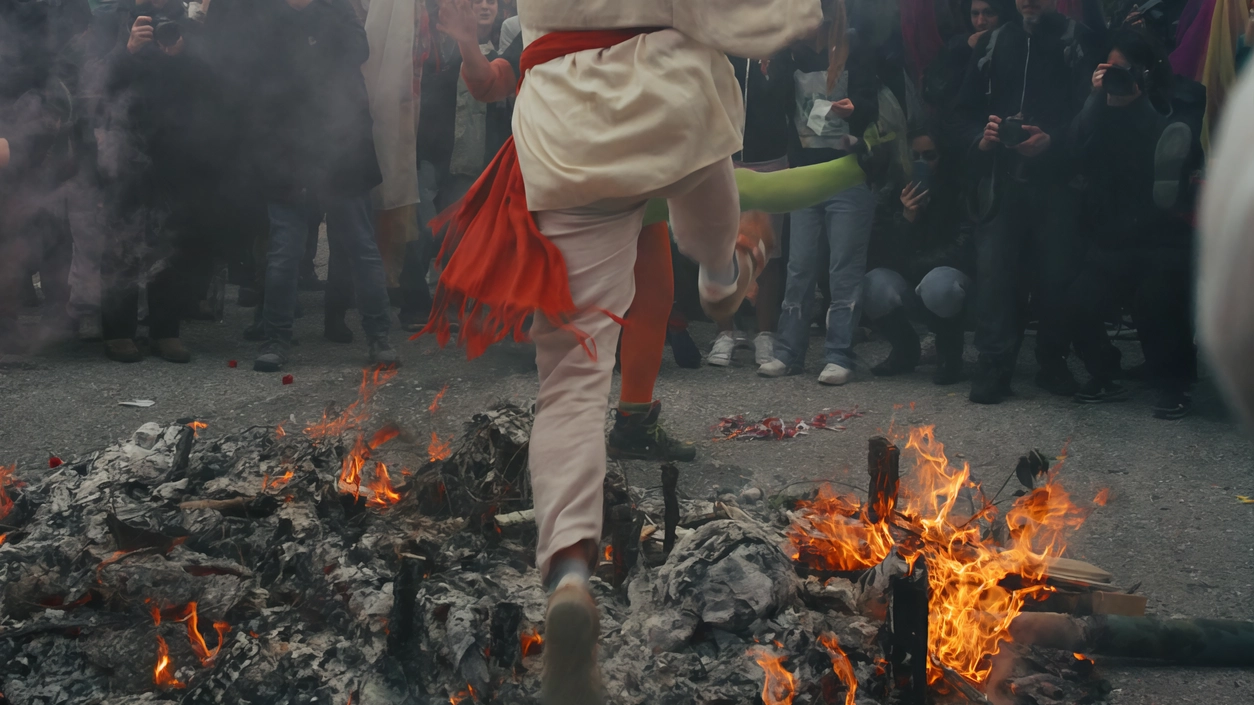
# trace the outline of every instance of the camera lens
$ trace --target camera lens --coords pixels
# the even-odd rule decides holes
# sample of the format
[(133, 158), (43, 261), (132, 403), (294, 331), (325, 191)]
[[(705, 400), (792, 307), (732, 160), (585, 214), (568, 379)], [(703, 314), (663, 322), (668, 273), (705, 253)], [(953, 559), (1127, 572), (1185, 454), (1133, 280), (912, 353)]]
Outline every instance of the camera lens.
[(177, 22), (169, 19), (162, 19), (156, 24), (153, 35), (155, 40), (164, 47), (173, 47), (181, 38), (181, 28)]

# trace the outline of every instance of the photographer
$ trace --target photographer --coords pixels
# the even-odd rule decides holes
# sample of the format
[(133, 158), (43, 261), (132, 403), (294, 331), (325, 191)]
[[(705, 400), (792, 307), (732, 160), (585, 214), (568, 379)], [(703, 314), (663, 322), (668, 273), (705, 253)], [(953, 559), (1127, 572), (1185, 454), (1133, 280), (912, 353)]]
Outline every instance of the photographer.
[[(1025, 324), (1023, 280), (1032, 279), (1031, 295), (1039, 322), (1036, 356), (1041, 366), (1035, 383), (1054, 394), (1071, 395), (1078, 388), (1065, 363), (1069, 346), (1065, 322), (1065, 292), (1077, 263), (1076, 195), (1068, 185), (1075, 172), (1066, 143), (1068, 126), (1083, 102), (1089, 77), (1100, 53), (1088, 28), (1056, 12), (1057, 0), (1016, 0), (1023, 21), (1005, 23), (977, 41), (957, 104), (965, 120), (964, 138), (970, 147), (970, 172), (980, 183), (974, 190), (979, 225), (976, 230), (977, 277), (975, 344), (980, 354), (980, 367), (971, 387), (971, 402), (997, 404), (1008, 395)], [(1022, 271), (1026, 261), (1033, 262), (1031, 273)]]
[(1092, 377), (1076, 395), (1077, 402), (1096, 403), (1120, 398), (1126, 391), (1114, 380), (1119, 372), (1117, 360), (1108, 354), (1104, 320), (1118, 317), (1122, 307), (1129, 307), (1141, 341), (1150, 379), (1161, 391), (1153, 409), (1155, 417), (1174, 419), (1190, 411), (1189, 386), (1196, 367), (1190, 310), (1192, 235), (1189, 219), (1194, 199), (1188, 176), (1201, 165), (1201, 149), (1192, 130), (1183, 122), (1172, 122), (1154, 107), (1171, 94), (1173, 77), (1165, 55), (1146, 35), (1130, 30), (1117, 31), (1109, 57), (1092, 74), (1093, 91), (1073, 126), (1071, 143), (1087, 182), (1086, 199), (1092, 229), (1087, 257), (1069, 293), (1069, 316), (1075, 349)]
[(868, 320), (893, 345), (889, 357), (871, 369), (876, 376), (891, 376), (912, 371), (920, 360), (920, 342), (910, 318), (924, 319), (935, 334), (938, 361), (933, 380), (938, 385), (953, 384), (963, 379), (964, 313), (974, 265), (974, 251), (970, 227), (965, 222), (954, 156), (941, 152), (932, 133), (913, 134), (910, 144), (915, 161), (913, 180), (900, 192), (900, 207), (882, 236), (872, 241), (870, 258), (876, 267), (866, 274), (863, 310)]

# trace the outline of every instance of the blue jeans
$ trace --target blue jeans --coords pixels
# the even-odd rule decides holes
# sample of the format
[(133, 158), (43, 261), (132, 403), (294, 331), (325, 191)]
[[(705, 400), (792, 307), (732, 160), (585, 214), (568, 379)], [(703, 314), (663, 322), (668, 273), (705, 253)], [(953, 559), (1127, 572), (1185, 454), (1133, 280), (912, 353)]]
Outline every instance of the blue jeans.
[[(333, 256), (343, 257), (351, 269), (357, 304), (362, 320), (363, 329), (369, 339), (386, 338), (390, 328), (389, 306), (383, 262), (375, 240), (372, 205), (368, 194), (325, 203), (327, 233)], [(283, 203), (269, 203), (268, 208), (270, 223), (269, 249), (267, 259), (263, 321), (267, 339), (290, 341), (300, 265), (305, 250), (311, 213), (308, 207)]]
[(957, 269), (945, 265), (932, 269), (913, 289), (901, 274), (888, 268), (878, 268), (866, 273), (864, 311), (869, 320), (876, 321), (903, 307), (911, 314), (927, 313), (940, 319), (953, 319), (961, 316), (966, 306), (967, 292), (973, 285), (969, 276)]
[(824, 203), (791, 213), (790, 250), (786, 284), (780, 319), (776, 357), (795, 371), (802, 370), (808, 346), (810, 323), (813, 318), (814, 294), (823, 239), (828, 243), (831, 304), (827, 312), (825, 350), (826, 361), (850, 369), (854, 367), (853, 338), (863, 286), (868, 246), (875, 209), (874, 193), (864, 184), (842, 191)]

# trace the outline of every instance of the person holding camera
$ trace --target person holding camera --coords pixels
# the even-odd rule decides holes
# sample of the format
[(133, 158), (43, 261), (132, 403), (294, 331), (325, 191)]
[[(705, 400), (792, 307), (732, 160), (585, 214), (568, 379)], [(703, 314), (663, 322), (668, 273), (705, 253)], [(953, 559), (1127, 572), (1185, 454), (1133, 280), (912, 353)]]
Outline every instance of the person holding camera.
[[(1074, 164), (1066, 145), (1067, 129), (1084, 100), (1088, 78), (1101, 55), (1096, 38), (1085, 26), (1056, 12), (1057, 0), (1016, 0), (1022, 21), (1004, 23), (977, 41), (957, 104), (965, 119), (964, 138), (971, 145), (969, 171), (980, 182), (974, 191), (979, 224), (976, 229), (976, 279), (980, 282), (975, 301), (976, 344), (981, 362), (971, 388), (971, 402), (997, 404), (1010, 394), (1010, 384), (1026, 322), (1025, 280), (1032, 280), (1031, 298), (1039, 324), (1036, 355), (1041, 367), (1035, 382), (1050, 393), (1071, 396), (1078, 388), (1066, 364), (1069, 347), (1065, 317), (1065, 294), (1079, 258), (1076, 234), (1077, 196), (1068, 184), (1074, 176)], [(1023, 271), (1025, 260), (1032, 262), (1030, 273)]]
[(963, 378), (964, 312), (974, 270), (974, 252), (971, 229), (965, 221), (954, 156), (942, 153), (931, 131), (911, 135), (910, 146), (915, 159), (912, 180), (899, 194), (900, 209), (894, 213), (892, 223), (872, 242), (870, 259), (876, 266), (865, 275), (863, 311), (872, 324), (892, 345), (888, 358), (871, 368), (875, 376), (890, 376), (912, 372), (920, 360), (920, 339), (910, 319), (919, 318), (926, 321), (936, 335), (937, 365), (933, 379), (938, 386), (956, 383)]
[(1075, 395), (1078, 402), (1097, 403), (1119, 399), (1127, 392), (1115, 379), (1119, 373), (1117, 359), (1110, 355), (1103, 321), (1119, 317), (1122, 309), (1129, 308), (1141, 341), (1150, 381), (1160, 389), (1153, 415), (1166, 419), (1180, 418), (1191, 410), (1189, 391), (1196, 364), (1190, 306), (1192, 251), (1192, 228), (1190, 222), (1194, 197), (1190, 175), (1201, 166), (1202, 154), (1196, 135), (1186, 123), (1170, 121), (1154, 104), (1169, 105), (1173, 78), (1167, 58), (1148, 35), (1124, 28), (1114, 35), (1113, 49), (1092, 75), (1093, 92), (1073, 124), (1071, 144), (1087, 182), (1086, 203), (1090, 216), (1089, 251), (1069, 294), (1069, 319), (1076, 352), (1092, 377)]

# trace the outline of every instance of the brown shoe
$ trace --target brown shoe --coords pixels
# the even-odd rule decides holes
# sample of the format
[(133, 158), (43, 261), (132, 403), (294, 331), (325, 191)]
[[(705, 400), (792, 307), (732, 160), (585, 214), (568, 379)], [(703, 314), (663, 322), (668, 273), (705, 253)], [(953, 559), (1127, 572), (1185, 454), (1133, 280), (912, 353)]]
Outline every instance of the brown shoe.
[(602, 705), (605, 701), (597, 659), (597, 642), (599, 634), (599, 613), (585, 581), (580, 579), (563, 580), (549, 599), (545, 628), (544, 661), (540, 701), (544, 705)]
[(769, 254), (773, 248), (775, 237), (769, 215), (762, 212), (753, 211), (742, 214), (735, 252), (738, 263), (739, 273), (734, 288), (727, 294), (716, 300), (709, 299), (704, 288), (700, 290), (702, 310), (714, 321), (726, 321), (732, 318), (751, 289), (759, 274), (765, 267)]
[(186, 363), (190, 361), (191, 357), (190, 353), (184, 346), (179, 338), (156, 339), (156, 351), (158, 356), (167, 361), (178, 363)]
[(133, 339), (114, 339), (104, 341), (106, 356), (110, 359), (118, 362), (131, 363), (142, 361), (143, 356)]

